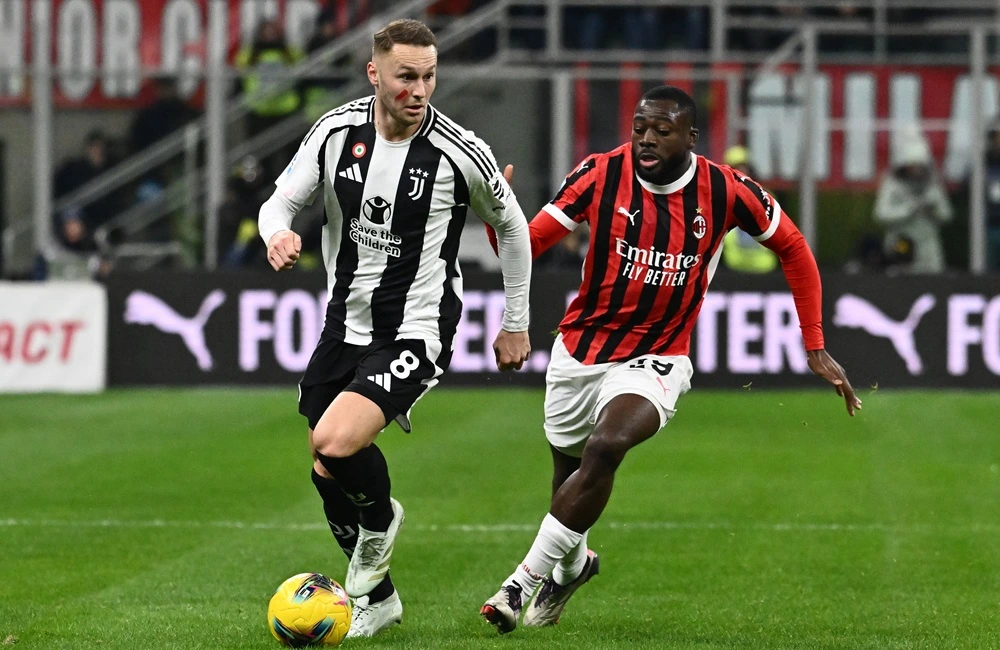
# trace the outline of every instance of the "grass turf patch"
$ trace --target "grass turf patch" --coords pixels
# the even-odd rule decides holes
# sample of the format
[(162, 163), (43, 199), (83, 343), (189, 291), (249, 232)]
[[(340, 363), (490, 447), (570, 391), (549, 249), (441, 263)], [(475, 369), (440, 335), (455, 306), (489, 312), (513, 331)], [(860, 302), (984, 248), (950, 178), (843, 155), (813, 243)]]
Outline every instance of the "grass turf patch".
[[(413, 410), (414, 434), (407, 436), (393, 426), (380, 439), (392, 472), (393, 490), (408, 512), (393, 561), (393, 574), (404, 603), (404, 625), (378, 638), (351, 645), (396, 648), (884, 648), (988, 648), (1000, 645), (996, 622), (1000, 584), (1000, 444), (996, 393), (871, 392), (859, 417), (850, 420), (832, 392), (692, 392), (681, 401), (677, 418), (662, 433), (630, 454), (619, 472), (611, 504), (589, 539), (602, 558), (602, 574), (576, 595), (559, 626), (499, 637), (477, 617), (478, 608), (525, 554), (548, 503), (551, 460), (541, 430), (542, 394), (536, 390), (434, 390)], [(294, 390), (114, 390), (99, 396), (5, 396), (0, 406), (0, 642), (28, 648), (277, 648), (266, 629), (264, 611), (271, 592), (286, 576), (316, 570), (341, 581), (346, 562), (325, 526), (318, 497), (310, 484), (304, 420), (296, 414)]]

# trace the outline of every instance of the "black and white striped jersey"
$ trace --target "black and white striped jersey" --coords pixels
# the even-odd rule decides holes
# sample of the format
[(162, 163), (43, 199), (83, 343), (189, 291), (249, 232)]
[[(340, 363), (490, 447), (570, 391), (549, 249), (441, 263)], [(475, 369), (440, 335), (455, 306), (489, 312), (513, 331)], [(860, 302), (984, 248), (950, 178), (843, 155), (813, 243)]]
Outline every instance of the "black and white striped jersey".
[[(375, 97), (366, 97), (340, 107), (324, 115), (309, 131), (287, 169), (276, 181), (277, 189), (292, 205), (303, 206), (323, 190), (325, 213), (322, 244), (328, 279), (327, 334), (354, 345), (365, 345), (375, 340), (416, 339), (440, 341), (444, 350), (449, 350), (461, 314), (462, 282), (457, 256), (467, 206), (489, 224), (504, 230), (512, 220), (526, 221), (487, 144), (430, 106), (418, 131), (405, 141), (389, 142), (375, 132)], [(512, 303), (508, 286), (508, 309), (503, 327), (511, 331), (527, 330), (527, 275), (523, 276), (523, 294)]]

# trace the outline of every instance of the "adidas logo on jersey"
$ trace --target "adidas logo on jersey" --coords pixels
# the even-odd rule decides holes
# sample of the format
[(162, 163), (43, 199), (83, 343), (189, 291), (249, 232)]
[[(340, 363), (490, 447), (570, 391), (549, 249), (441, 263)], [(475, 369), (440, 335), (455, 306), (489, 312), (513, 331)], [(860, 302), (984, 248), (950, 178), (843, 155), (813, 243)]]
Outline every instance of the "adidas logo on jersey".
[(363, 181), (359, 163), (355, 163), (350, 167), (339, 172), (338, 176), (342, 177), (355, 182), (363, 182)]
[(388, 392), (390, 390), (392, 374), (388, 372), (366, 377), (367, 379)]

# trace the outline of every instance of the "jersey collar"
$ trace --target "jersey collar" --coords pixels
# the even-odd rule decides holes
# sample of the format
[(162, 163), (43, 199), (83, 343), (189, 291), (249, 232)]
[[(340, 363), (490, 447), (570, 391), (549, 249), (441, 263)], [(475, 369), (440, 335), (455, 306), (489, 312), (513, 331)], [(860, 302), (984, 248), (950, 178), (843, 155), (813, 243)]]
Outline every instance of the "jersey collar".
[(680, 190), (688, 184), (694, 176), (697, 163), (697, 158), (695, 153), (691, 152), (690, 157), (691, 163), (686, 171), (677, 180), (665, 185), (657, 185), (646, 181), (640, 177), (636, 172), (636, 177), (641, 186), (648, 191), (655, 194), (670, 194)]

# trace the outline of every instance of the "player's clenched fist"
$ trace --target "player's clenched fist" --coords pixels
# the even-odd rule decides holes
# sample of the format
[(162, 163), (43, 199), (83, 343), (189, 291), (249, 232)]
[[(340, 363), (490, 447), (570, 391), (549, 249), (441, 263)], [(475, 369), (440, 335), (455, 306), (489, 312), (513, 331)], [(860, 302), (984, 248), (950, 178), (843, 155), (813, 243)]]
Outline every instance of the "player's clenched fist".
[(509, 332), (501, 329), (496, 338), (493, 347), (496, 357), (498, 369), (502, 371), (507, 371), (512, 369), (520, 370), (530, 353), (530, 344), (527, 332)]
[(283, 230), (273, 235), (268, 243), (267, 260), (275, 271), (291, 269), (299, 258), (301, 249), (301, 239), (299, 235), (289, 230)]

